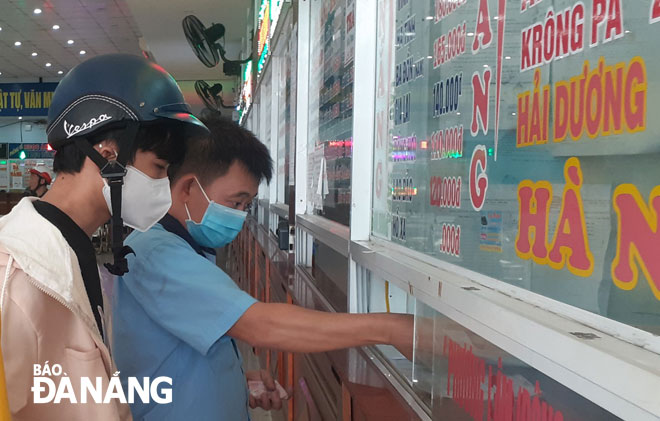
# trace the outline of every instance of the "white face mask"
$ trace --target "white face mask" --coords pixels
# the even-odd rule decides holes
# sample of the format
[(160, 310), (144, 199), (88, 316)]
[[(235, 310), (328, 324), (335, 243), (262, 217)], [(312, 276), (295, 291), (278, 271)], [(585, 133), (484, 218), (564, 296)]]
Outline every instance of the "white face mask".
[[(127, 171), (122, 188), (122, 208), (121, 215), (125, 225), (143, 232), (148, 230), (166, 214), (171, 206), (171, 196), (169, 178), (155, 179), (151, 178), (134, 167), (130, 165), (126, 167)], [(108, 208), (112, 215), (111, 196), (111, 191), (106, 179), (102, 179), (104, 183), (103, 192)]]

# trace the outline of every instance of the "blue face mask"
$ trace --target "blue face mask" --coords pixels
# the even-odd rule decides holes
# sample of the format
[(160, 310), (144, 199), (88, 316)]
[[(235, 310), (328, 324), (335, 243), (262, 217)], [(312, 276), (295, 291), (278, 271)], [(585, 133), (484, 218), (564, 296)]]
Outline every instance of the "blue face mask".
[(247, 214), (247, 212), (234, 209), (224, 206), (209, 200), (199, 181), (195, 178), (202, 192), (209, 203), (200, 224), (192, 220), (186, 204), (184, 204), (188, 217), (186, 221), (187, 229), (195, 241), (200, 245), (205, 247), (214, 248), (222, 247), (232, 242), (241, 230)]

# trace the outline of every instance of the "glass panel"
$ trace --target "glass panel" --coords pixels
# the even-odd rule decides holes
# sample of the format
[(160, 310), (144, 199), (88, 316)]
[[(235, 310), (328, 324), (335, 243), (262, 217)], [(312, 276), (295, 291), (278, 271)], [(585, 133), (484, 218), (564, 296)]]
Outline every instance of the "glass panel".
[(313, 247), (312, 262), (312, 274), (314, 282), (322, 294), (338, 312), (346, 312), (348, 307), (347, 297), (348, 289), (348, 259), (328, 246), (314, 239)]
[(606, 421), (620, 419), (538, 371), (418, 300), (415, 318), (415, 340), (413, 386), (423, 400), (432, 406), (433, 419), (444, 419), (460, 421), (509, 419)]
[[(365, 270), (366, 278), (366, 295), (364, 299), (365, 305), (365, 309), (358, 309), (367, 313), (386, 313), (414, 314), (416, 302), (415, 298), (393, 284), (370, 272)], [(376, 347), (389, 362), (392, 367), (407, 381), (409, 385), (413, 385), (413, 367), (412, 362), (405, 358), (395, 347), (388, 345), (377, 345)]]
[(290, 109), (288, 109), (287, 81), (286, 66), (286, 58), (287, 50), (284, 50), (282, 56), (275, 57), (273, 64), (279, 66), (278, 73), (277, 89), (278, 113), (277, 160), (275, 167), (275, 174), (277, 186), (277, 192), (276, 203), (283, 203), (287, 195), (288, 187), (288, 159), (287, 126), (288, 122), (287, 120)]
[(318, 214), (340, 223), (348, 225), (350, 217), (350, 183), (352, 148), (353, 86), (353, 60), (355, 45), (355, 31), (354, 22), (355, 0), (311, 1), (310, 52), (309, 112), (308, 169), (308, 212)]
[(252, 117), (252, 123), (253, 127), (252, 129), (253, 133), (259, 137), (263, 141), (261, 138), (261, 132), (260, 132), (262, 124), (261, 125), (260, 108), (260, 97), (261, 96), (257, 95), (253, 104), (251, 113)]
[[(278, 42), (280, 51), (275, 62), (279, 66), (278, 95), (278, 124), (278, 149), (276, 170), (277, 184), (277, 203), (290, 204), (290, 194), (294, 191), (293, 182), (293, 162), (295, 143), (295, 126), (296, 100), (297, 42), (297, 26), (292, 26), (291, 32), (285, 32), (289, 38)], [(289, 13), (288, 21), (293, 13)]]
[(432, 400), (432, 395), (434, 384), (440, 379), (435, 379), (433, 370), (434, 364), (435, 347), (433, 324), (435, 310), (418, 300), (415, 310), (415, 346), (412, 367), (412, 385), (413, 389), (426, 405), (431, 409), (433, 405)]
[(660, 166), (660, 121), (647, 111), (660, 104), (660, 72), (660, 52), (656, 46), (660, 24), (648, 2), (502, 1), (437, 1), (380, 0), (378, 12), (376, 149), (374, 163), (373, 234), (417, 251), (574, 306), (650, 331), (660, 333), (660, 262), (657, 258), (660, 240), (656, 227), (660, 220)]
[[(272, 73), (269, 67), (263, 75), (259, 91), (259, 108), (260, 132), (259, 140), (270, 150), (272, 126), (272, 92), (271, 77)], [(259, 185), (258, 198), (269, 201), (270, 190), (268, 185), (265, 180)], [(262, 207), (264, 210), (264, 220), (260, 223), (267, 225), (268, 221), (267, 215), (268, 209), (268, 205)]]

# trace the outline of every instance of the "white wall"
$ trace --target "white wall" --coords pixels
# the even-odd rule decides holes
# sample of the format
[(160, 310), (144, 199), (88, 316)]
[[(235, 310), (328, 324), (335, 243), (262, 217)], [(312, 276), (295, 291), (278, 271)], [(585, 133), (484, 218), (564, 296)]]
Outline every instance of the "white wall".
[(19, 122), (14, 119), (2, 119), (0, 122), (0, 143), (46, 143), (47, 139), (46, 132), (46, 124), (36, 124), (30, 121), (25, 121)]

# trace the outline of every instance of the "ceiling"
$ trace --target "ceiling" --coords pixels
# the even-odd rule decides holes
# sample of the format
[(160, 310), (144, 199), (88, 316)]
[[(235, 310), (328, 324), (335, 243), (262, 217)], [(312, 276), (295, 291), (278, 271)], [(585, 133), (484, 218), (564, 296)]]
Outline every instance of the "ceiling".
[[(224, 88), (222, 95), (226, 104), (231, 104), (235, 97), (236, 78), (223, 75), (222, 64), (212, 69), (206, 68), (196, 57), (184, 37), (181, 20), (190, 13), (198, 16), (206, 27), (214, 23), (222, 23), (226, 27), (225, 40), (226, 57), (236, 60), (241, 54), (241, 47), (246, 39), (250, 1), (242, 0), (0, 0), (0, 83), (20, 82), (57, 81), (70, 69), (84, 60), (96, 55), (119, 52), (137, 54), (147, 50), (155, 60), (172, 74), (179, 83), (186, 99), (197, 113), (204, 107), (195, 92), (192, 81), (203, 79), (210, 83), (221, 82)], [(35, 8), (41, 9), (42, 13), (34, 14)], [(53, 29), (53, 25), (59, 25), (59, 29)], [(13, 45), (20, 40), (21, 46)], [(75, 41), (71, 46), (68, 40)]]
[[(59, 79), (58, 71), (66, 72), (85, 59), (95, 55), (121, 52), (140, 54), (139, 39), (141, 34), (124, 0), (0, 0), (0, 59), (0, 83), (15, 80), (37, 80), (41, 77), (46, 81)], [(40, 8), (42, 13), (34, 14), (34, 8)], [(18, 40), (23, 44), (17, 47), (13, 44)], [(54, 30), (52, 25), (59, 25), (60, 29)], [(75, 42), (71, 45), (67, 44), (68, 39)], [(81, 50), (86, 51), (84, 55), (79, 54)], [(51, 63), (51, 67), (46, 67), (46, 63)], [(33, 52), (37, 53), (36, 57), (31, 56)]]
[[(213, 23), (222, 23), (226, 27), (225, 44), (228, 59), (237, 59), (241, 53), (241, 47), (246, 37), (251, 1), (242, 0), (0, 0), (0, 83), (12, 81), (35, 81), (42, 77), (44, 81), (56, 81), (60, 79), (59, 71), (66, 72), (77, 64), (94, 55), (122, 52), (140, 54), (141, 50), (148, 50), (157, 62), (167, 69), (177, 80), (194, 80), (203, 79), (214, 80), (229, 79), (222, 73), (222, 63), (213, 69), (206, 68), (195, 56), (184, 37), (181, 22), (186, 15), (193, 14), (199, 17), (206, 28)], [(34, 13), (35, 7), (43, 11), (39, 14)], [(53, 29), (53, 25), (60, 25), (58, 30)], [(71, 45), (67, 44), (68, 39), (75, 42)], [(22, 42), (20, 46), (13, 45), (17, 41)]]
[[(182, 21), (185, 16), (192, 14), (197, 16), (207, 28), (213, 23), (222, 23), (225, 27), (225, 47), (228, 59), (237, 59), (241, 51), (242, 40), (246, 38), (249, 9), (252, 2), (245, 0), (190, 0), (186, 1), (166, 0), (126, 0), (129, 7), (149, 50), (153, 55), (156, 61), (169, 71), (177, 80), (220, 79), (228, 78), (222, 73), (222, 63), (215, 68), (210, 69), (204, 66), (197, 58), (188, 44), (183, 34)], [(159, 18), (153, 18), (156, 13)], [(242, 57), (247, 56), (244, 51)]]

